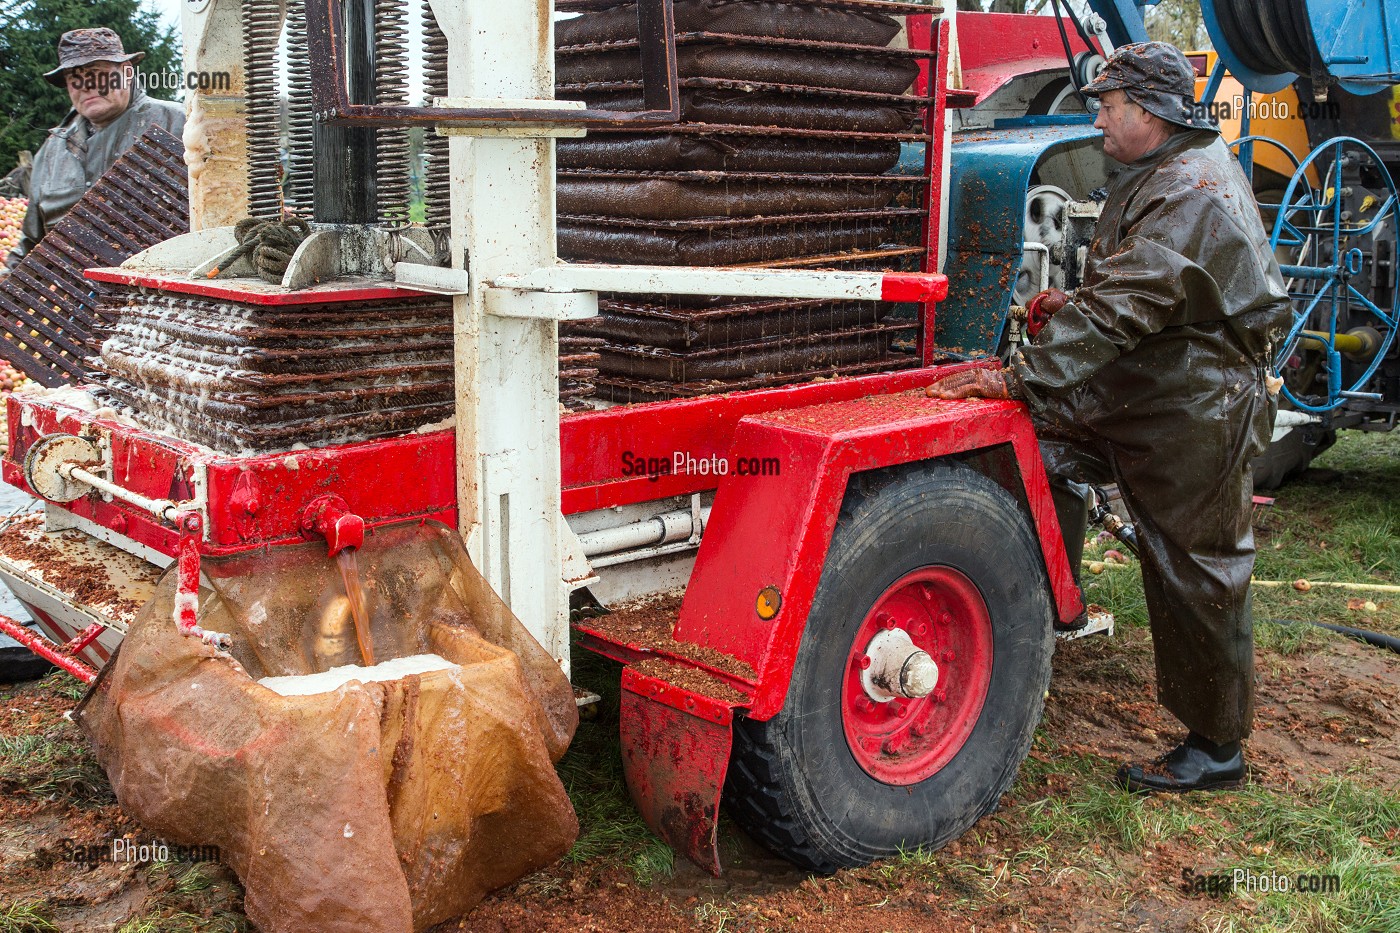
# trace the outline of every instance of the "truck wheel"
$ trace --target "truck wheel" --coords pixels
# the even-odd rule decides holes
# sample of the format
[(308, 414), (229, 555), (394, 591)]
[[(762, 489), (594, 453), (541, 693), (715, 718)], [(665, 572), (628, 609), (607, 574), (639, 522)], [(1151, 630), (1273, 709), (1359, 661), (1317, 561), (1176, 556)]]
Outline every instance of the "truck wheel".
[(801, 643), (783, 710), (769, 721), (737, 720), (726, 798), (736, 821), (770, 849), (805, 868), (820, 872), (861, 865), (917, 847), (937, 848), (956, 838), (995, 806), (1014, 778), (1041, 716), (1053, 645), (1052, 601), (1038, 541), (1016, 500), (995, 482), (963, 465), (940, 461), (895, 475), (878, 491), (857, 476), (846, 496)]

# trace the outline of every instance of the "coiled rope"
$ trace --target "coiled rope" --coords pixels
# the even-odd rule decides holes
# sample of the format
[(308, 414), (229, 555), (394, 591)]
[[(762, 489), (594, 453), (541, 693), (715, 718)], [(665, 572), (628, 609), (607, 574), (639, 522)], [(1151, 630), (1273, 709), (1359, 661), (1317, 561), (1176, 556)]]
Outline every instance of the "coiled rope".
[(299, 218), (288, 216), (276, 222), (249, 217), (239, 221), (235, 227), (235, 236), (241, 249), (228, 259), (225, 265), (230, 266), (239, 258), (249, 256), (259, 276), (269, 283), (278, 284), (282, 282), (292, 256), (311, 231), (307, 222)]

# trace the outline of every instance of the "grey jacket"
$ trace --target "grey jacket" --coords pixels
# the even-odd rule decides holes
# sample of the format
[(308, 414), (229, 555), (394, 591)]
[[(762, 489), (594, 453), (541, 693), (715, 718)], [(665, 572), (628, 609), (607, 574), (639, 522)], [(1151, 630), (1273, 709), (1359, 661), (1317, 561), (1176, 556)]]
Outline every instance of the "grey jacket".
[(52, 129), (34, 159), (29, 189), (30, 201), (23, 223), (21, 240), (6, 258), (4, 267), (13, 268), (105, 172), (123, 154), (153, 125), (158, 125), (178, 136), (182, 134), (185, 121), (183, 108), (180, 104), (149, 98), (141, 88), (135, 86), (128, 109), (111, 123), (99, 129), (72, 110), (60, 125)]

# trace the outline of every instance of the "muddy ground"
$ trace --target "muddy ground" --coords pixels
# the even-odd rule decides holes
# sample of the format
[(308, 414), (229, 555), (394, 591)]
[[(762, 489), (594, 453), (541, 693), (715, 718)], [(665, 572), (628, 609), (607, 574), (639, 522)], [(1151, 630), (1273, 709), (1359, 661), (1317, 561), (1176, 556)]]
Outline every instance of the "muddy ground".
[[(1150, 646), (1145, 629), (1133, 627), (1107, 637), (1060, 644), (1044, 726), (1029, 763), (1002, 808), (945, 851), (824, 878), (807, 876), (767, 854), (727, 823), (722, 829), (727, 875), (717, 881), (684, 862), (647, 884), (619, 859), (601, 857), (540, 872), (487, 900), (466, 919), (441, 928), (498, 931), (788, 930), (877, 931), (1206, 930), (1209, 918), (1249, 909), (1249, 903), (1182, 892), (1183, 869), (1200, 874), (1231, 870), (1241, 857), (1203, 828), (1125, 848), (1119, 839), (1095, 844), (1072, 832), (1045, 838), (1043, 804), (1073, 794), (1079, 782), (1106, 787), (1113, 760), (1150, 757), (1175, 739), (1178, 730), (1154, 702)], [(237, 881), (221, 865), (202, 865), (195, 882), (183, 878), (185, 866), (85, 864), (71, 860), (76, 846), (123, 836), (149, 838), (116, 805), (65, 712), (75, 704), (75, 689), (55, 678), (0, 690), (0, 737), (35, 737), (60, 750), (31, 773), (9, 771), (0, 801), (0, 905), (36, 904), (52, 927), (7, 924), (0, 908), (0, 930), (49, 929), (78, 931), (242, 928)], [(1260, 650), (1257, 731), (1250, 745), (1254, 786), (1288, 795), (1294, 786), (1331, 775), (1361, 774), (1371, 781), (1400, 773), (1400, 658), (1331, 636), (1313, 650), (1288, 655)], [(1196, 794), (1186, 807), (1209, 813), (1213, 798)], [(582, 730), (610, 729), (606, 715)]]
[[(672, 854), (642, 827), (621, 784), (614, 713), (606, 700), (596, 719), (584, 722), (560, 769), (580, 816), (581, 836), (569, 857), (491, 896), (469, 915), (437, 930), (512, 931), (919, 931), (1067, 931), (1400, 933), (1400, 657), (1309, 626), (1272, 626), (1268, 618), (1323, 618), (1400, 635), (1400, 596), (1384, 591), (1294, 590), (1287, 582), (1298, 576), (1395, 586), (1400, 580), (1400, 437), (1339, 443), (1333, 471), (1314, 470), (1256, 516), (1260, 579), (1281, 579), (1285, 586), (1254, 590), (1258, 635), (1255, 733), (1247, 746), (1253, 781), (1240, 791), (1144, 799), (1119, 792), (1110, 781), (1118, 762), (1151, 758), (1177, 742), (1181, 730), (1154, 701), (1154, 672), (1136, 568), (1115, 569), (1090, 579), (1089, 596), (1119, 613), (1118, 633), (1058, 644), (1044, 722), (1015, 785), (999, 807), (955, 843), (936, 853), (911, 853), (867, 868), (812, 878), (762, 850), (726, 821), (720, 827), (725, 876), (715, 880)], [(123, 815), (77, 728), (63, 717), (82, 694), (75, 683), (55, 674), (41, 682), (0, 687), (0, 932), (165, 933), (247, 930), (237, 879), (219, 863), (91, 863), (74, 857), (119, 837), (149, 841), (152, 836)], [(1199, 890), (1199, 882), (1236, 873), (1336, 875), (1335, 889), (1324, 893)], [(579, 663), (580, 683), (615, 697), (616, 666)]]

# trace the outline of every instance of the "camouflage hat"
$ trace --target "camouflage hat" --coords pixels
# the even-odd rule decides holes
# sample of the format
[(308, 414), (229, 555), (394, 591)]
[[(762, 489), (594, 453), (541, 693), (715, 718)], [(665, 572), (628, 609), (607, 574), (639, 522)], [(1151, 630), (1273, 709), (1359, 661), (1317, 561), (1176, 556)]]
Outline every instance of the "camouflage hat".
[(1195, 73), (1182, 52), (1173, 45), (1152, 41), (1121, 46), (1113, 54), (1095, 79), (1081, 89), (1084, 94), (1096, 97), (1110, 90), (1123, 90), (1129, 99), (1150, 113), (1173, 124), (1193, 129), (1219, 131), (1218, 126), (1195, 100)]
[(145, 52), (126, 53), (121, 38), (112, 30), (104, 27), (69, 30), (63, 34), (58, 42), (59, 62), (58, 67), (44, 74), (45, 80), (58, 87), (66, 86), (66, 70), (101, 61), (117, 63), (138, 62), (145, 56)]

